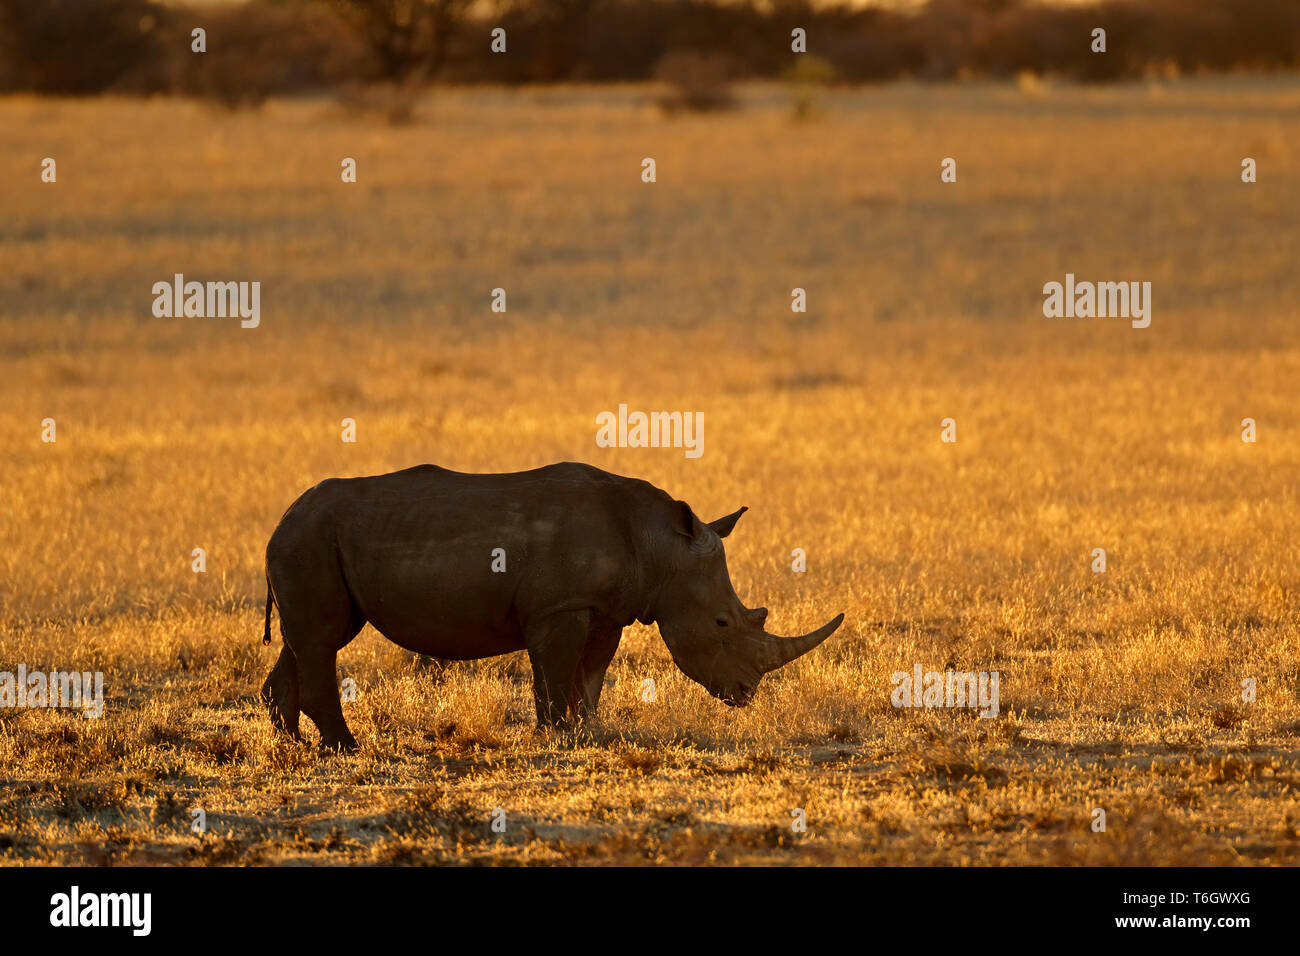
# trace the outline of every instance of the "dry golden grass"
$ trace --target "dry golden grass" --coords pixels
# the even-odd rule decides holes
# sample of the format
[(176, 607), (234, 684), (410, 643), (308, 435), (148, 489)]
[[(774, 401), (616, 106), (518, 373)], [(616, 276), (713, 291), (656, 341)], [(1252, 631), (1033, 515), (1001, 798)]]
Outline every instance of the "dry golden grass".
[[(179, 102), (0, 100), (0, 461), (0, 668), (103, 670), (108, 704), (102, 721), (49, 711), (0, 710), (0, 861), (8, 863), (1296, 863), (1300, 836), (1297, 799), (1300, 372), (1295, 326), (1300, 96), (1283, 83), (1189, 83), (1101, 90), (897, 87), (827, 96), (818, 122), (794, 123), (778, 89), (749, 88), (734, 115), (663, 118), (647, 89), (439, 92), (399, 129), (319, 103), (273, 103), (263, 113), (227, 115)], [(368, 629), (339, 658), (360, 694), (345, 710), (362, 752), (334, 757), (276, 739), (255, 696), (279, 649), (261, 647), (264, 543), (288, 502), (317, 480), (433, 462), (461, 470), (516, 470), (566, 458), (653, 480), (709, 518), (750, 505), (728, 549), (741, 598), (772, 608), (772, 629), (791, 634), (845, 610), (848, 621), (828, 645), (766, 681), (749, 709), (728, 710), (677, 672), (653, 629), (630, 628), (610, 672), (599, 724), (578, 737), (533, 735), (529, 672), (522, 655), (428, 670)], [(1064, 275), (1154, 282), (1153, 325), (1043, 319), (1040, 288)], [(1001, 717), (891, 708), (890, 673), (923, 667), (1001, 672)], [(173, 275), (262, 281), (262, 324), (150, 317), (152, 283)], [(705, 454), (595, 447), (595, 415), (618, 404), (705, 412)], [(37, 182), (41, 157), (58, 159), (58, 185)], [(358, 158), (360, 183), (338, 182), (341, 157)], [(792, 287), (808, 289), (810, 314), (790, 316)], [(1260, 183), (1239, 183), (1241, 157), (1259, 160)], [(959, 159), (958, 185), (938, 183), (944, 156)], [(641, 157), (656, 157), (659, 183), (639, 182)], [(510, 293), (508, 315), (488, 311), (496, 286)], [(939, 443), (942, 418), (957, 419), (958, 444)], [(1246, 416), (1260, 422), (1257, 445), (1238, 440)], [(1109, 572), (1090, 573), (1092, 548), (1107, 548)], [(338, 440), (342, 417), (358, 421), (356, 445)], [(808, 549), (808, 573), (789, 571), (793, 547)], [(189, 832), (192, 807), (207, 811), (208, 834)], [(192, 548), (208, 550), (208, 573), (190, 572)], [(44, 417), (58, 420), (57, 444), (39, 442)], [(1108, 811), (1107, 833), (1090, 831), (1092, 807)], [(808, 833), (791, 831), (792, 808), (807, 811)], [(1244, 677), (1258, 682), (1256, 703), (1239, 700)], [(644, 678), (658, 682), (657, 702), (639, 699)], [(494, 808), (506, 811), (506, 833), (488, 828)]]

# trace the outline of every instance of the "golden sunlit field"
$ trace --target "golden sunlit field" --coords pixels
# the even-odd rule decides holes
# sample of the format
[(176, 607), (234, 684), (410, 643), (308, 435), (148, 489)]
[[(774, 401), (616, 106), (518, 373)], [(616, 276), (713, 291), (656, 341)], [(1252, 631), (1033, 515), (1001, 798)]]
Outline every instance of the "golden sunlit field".
[[(182, 100), (0, 100), (0, 671), (103, 671), (104, 718), (47, 709), (0, 709), (0, 863), (250, 863), (1293, 864), (1300, 861), (1300, 341), (1297, 337), (1300, 90), (1291, 80), (1187, 81), (1090, 89), (1046, 85), (892, 86), (823, 94), (810, 120), (797, 121), (782, 87), (747, 86), (734, 113), (663, 116), (649, 87), (435, 91), (405, 126), (325, 100), (274, 101), (258, 112), (225, 113)], [(735, 589), (780, 634), (802, 633), (843, 610), (846, 623), (827, 644), (767, 679), (749, 708), (728, 709), (676, 670), (655, 628), (630, 627), (610, 670), (598, 722), (577, 735), (537, 735), (526, 656), (444, 665), (414, 658), (368, 628), (339, 657), (358, 694), (343, 710), (362, 751), (342, 757), (276, 738), (257, 693), (281, 648), (262, 646), (263, 548), (284, 509), (325, 476), (375, 474), (427, 461), (462, 471), (513, 471), (569, 459), (652, 481), (709, 519), (750, 506), (726, 547)], [(153, 318), (151, 285), (173, 277), (261, 281), (261, 326), (220, 318)], [(1152, 282), (1152, 321), (1044, 318), (1042, 285), (1065, 277)], [(892, 673), (921, 669), (999, 672), (1000, 715), (891, 706)], [(596, 447), (596, 415), (618, 408), (704, 412), (704, 451)], [(41, 158), (57, 159), (57, 184), (40, 183)], [(958, 160), (958, 182), (940, 183), (942, 158)], [(1259, 182), (1241, 183), (1242, 158), (1258, 161)], [(340, 182), (342, 158), (357, 160), (358, 183)], [(793, 288), (807, 290), (808, 313), (791, 314)], [(657, 183), (641, 182), (642, 158), (656, 159)], [(508, 313), (491, 311), (492, 289), (507, 290)], [(1241, 441), (1243, 418), (1257, 421), (1258, 442)], [(957, 443), (939, 441), (943, 419), (955, 420)], [(807, 551), (807, 573), (791, 571), (793, 549)], [(206, 549), (207, 572), (192, 572), (193, 548)]]

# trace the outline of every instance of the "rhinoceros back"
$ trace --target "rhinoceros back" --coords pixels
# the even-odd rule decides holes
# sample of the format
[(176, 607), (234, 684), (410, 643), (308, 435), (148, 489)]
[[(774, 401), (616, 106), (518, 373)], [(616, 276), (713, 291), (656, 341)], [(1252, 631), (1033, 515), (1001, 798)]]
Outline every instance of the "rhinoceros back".
[(567, 607), (619, 603), (618, 589), (627, 576), (630, 548), (619, 503), (626, 490), (618, 478), (588, 466), (565, 464), (515, 474), (471, 475), (425, 465), (386, 475), (324, 481), (302, 497), (287, 513), (270, 546), (295, 551), (314, 546), (335, 549), (340, 577), (358, 611), (389, 639), (412, 650), (450, 659), (472, 659), (523, 649), (527, 619)]

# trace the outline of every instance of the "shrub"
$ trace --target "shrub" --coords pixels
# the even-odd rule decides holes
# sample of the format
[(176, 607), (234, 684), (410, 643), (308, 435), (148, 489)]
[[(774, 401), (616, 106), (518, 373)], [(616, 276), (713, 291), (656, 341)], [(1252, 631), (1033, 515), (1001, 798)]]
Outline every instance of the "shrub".
[(684, 110), (703, 112), (733, 109), (737, 103), (730, 82), (731, 69), (728, 59), (718, 54), (688, 52), (671, 52), (661, 60), (655, 71), (655, 77), (669, 87), (659, 100), (659, 104), (667, 113)]

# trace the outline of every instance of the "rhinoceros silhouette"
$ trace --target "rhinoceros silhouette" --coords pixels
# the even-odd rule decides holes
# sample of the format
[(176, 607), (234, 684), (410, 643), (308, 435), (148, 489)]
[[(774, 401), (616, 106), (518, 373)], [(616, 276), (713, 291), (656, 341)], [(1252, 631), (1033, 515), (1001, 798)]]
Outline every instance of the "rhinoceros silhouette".
[(584, 464), (565, 462), (514, 474), (465, 474), (426, 464), (385, 475), (323, 481), (295, 500), (271, 535), (266, 554), (267, 597), (264, 642), (270, 644), (272, 607), (278, 608), (284, 647), (261, 692), (275, 726), (297, 738), (303, 711), (317, 725), (323, 747), (351, 750), (357, 745), (344, 720), (336, 680), (336, 655), (369, 622), (386, 638), (411, 651), (452, 660), (480, 659), (526, 649), (532, 665), (538, 727), (566, 727), (595, 714), (606, 673), (626, 625), (656, 623), (677, 667), (723, 702), (739, 707), (749, 703), (763, 675), (817, 647), (842, 624), (842, 613), (812, 633), (787, 639), (765, 632), (766, 608), (746, 609), (731, 585), (722, 543), (747, 508), (711, 522), (700, 522), (689, 506), (643, 480), (618, 476)]

